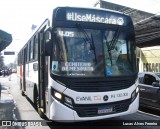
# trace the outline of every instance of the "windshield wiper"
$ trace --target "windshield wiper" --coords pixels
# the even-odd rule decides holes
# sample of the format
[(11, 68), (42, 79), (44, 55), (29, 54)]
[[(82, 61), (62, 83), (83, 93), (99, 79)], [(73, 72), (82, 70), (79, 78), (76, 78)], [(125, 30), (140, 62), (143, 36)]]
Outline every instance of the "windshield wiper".
[(120, 28), (118, 28), (114, 34), (114, 35), (111, 41), (110, 42), (109, 47), (108, 45), (109, 51), (110, 51), (114, 49), (115, 49), (116, 43), (118, 39), (120, 32)]
[(113, 63), (112, 62), (112, 57), (111, 50), (115, 49), (116, 43), (118, 39), (120, 32), (120, 28), (118, 28), (114, 34), (114, 35), (111, 41), (109, 42), (111, 43), (107, 42), (107, 39), (105, 35), (106, 41), (106, 45), (108, 50), (109, 58), (111, 63), (111, 67)]
[(82, 24), (76, 24), (78, 29), (82, 32), (85, 37), (85, 39), (84, 39), (86, 43), (89, 43), (90, 45), (90, 50), (93, 50), (95, 58), (96, 64), (97, 62), (96, 54), (95, 47), (93, 37), (91, 32), (91, 38), (89, 37), (87, 33), (81, 25)]

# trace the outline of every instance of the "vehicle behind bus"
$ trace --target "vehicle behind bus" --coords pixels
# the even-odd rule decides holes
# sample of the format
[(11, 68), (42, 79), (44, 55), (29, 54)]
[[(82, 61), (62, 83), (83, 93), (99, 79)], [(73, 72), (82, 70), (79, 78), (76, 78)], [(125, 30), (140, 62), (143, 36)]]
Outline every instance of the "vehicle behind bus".
[(139, 76), (139, 80), (140, 96), (140, 106), (145, 107), (156, 110), (159, 110), (160, 112), (160, 75), (159, 73), (149, 72), (141, 72), (137, 75)]

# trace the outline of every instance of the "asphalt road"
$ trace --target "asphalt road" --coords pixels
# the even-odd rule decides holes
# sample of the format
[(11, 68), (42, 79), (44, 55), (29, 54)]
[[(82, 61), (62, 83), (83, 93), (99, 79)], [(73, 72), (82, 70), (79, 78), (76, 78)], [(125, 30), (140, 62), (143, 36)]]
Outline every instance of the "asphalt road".
[[(94, 128), (98, 129), (102, 128), (109, 129), (120, 129), (124, 128), (129, 129), (143, 129), (159, 129), (160, 127), (160, 126), (155, 126), (153, 125), (157, 123), (155, 122), (160, 122), (160, 116), (154, 115), (147, 113), (141, 112), (143, 111), (139, 111), (136, 113), (132, 114), (104, 120), (94, 121), (85, 122), (65, 124), (52, 122), (45, 126), (33, 126), (32, 124), (28, 126), (24, 127), (19, 126), (10, 128), (13, 129), (51, 129), (49, 128), (59, 129), (63, 128), (65, 129), (69, 128), (73, 129), (86, 128), (86, 129), (90, 128)], [(27, 98), (22, 96), (20, 91), (19, 86), (17, 83), (17, 78), (16, 74), (12, 74), (11, 77), (0, 77), (0, 81), (5, 88), (8, 89), (8, 93), (13, 97), (14, 101), (14, 107), (12, 112), (11, 113), (12, 118), (8, 118), (5, 120), (24, 120), (22, 121), (29, 120), (34, 120), (39, 121), (43, 120), (38, 114)], [(9, 128), (4, 128), (0, 127), (0, 129), (11, 129), (8, 127)], [(147, 125), (147, 124), (151, 124), (152, 125)]]

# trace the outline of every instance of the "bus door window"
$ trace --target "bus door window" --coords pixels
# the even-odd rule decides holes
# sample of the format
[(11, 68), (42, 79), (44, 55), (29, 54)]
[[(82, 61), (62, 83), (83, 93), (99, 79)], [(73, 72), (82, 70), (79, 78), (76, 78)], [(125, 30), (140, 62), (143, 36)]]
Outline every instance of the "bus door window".
[(34, 57), (33, 55), (34, 59), (34, 60), (38, 60), (38, 35), (35, 35), (34, 37), (34, 41), (32, 42), (34, 42), (33, 46), (34, 44), (33, 48), (34, 50), (33, 49), (34, 53), (33, 51)]
[(55, 41), (56, 48), (57, 52), (56, 50), (57, 53), (55, 53), (59, 55), (56, 55), (58, 60), (61, 61), (66, 61), (67, 59), (67, 55), (66, 54), (68, 50), (67, 51), (66, 44), (66, 39), (62, 37), (60, 38), (56, 38), (56, 43)]
[(63, 42), (64, 44), (64, 39), (62, 38), (60, 38), (55, 35), (54, 36), (53, 42), (52, 53), (52, 57), (51, 55), (52, 59), (52, 64), (51, 68), (52, 66), (52, 71), (55, 73), (60, 72), (61, 63), (59, 62), (64, 62), (66, 60), (65, 56), (66, 58), (65, 54), (64, 49), (65, 46), (60, 43)]

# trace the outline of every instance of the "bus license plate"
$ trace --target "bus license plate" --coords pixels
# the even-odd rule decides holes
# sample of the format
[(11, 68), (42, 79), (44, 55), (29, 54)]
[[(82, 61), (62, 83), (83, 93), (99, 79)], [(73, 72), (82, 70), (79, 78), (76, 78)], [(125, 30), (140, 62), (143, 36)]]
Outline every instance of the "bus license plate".
[(102, 114), (111, 113), (113, 111), (112, 107), (109, 107), (105, 108), (99, 108), (98, 110), (98, 114)]

